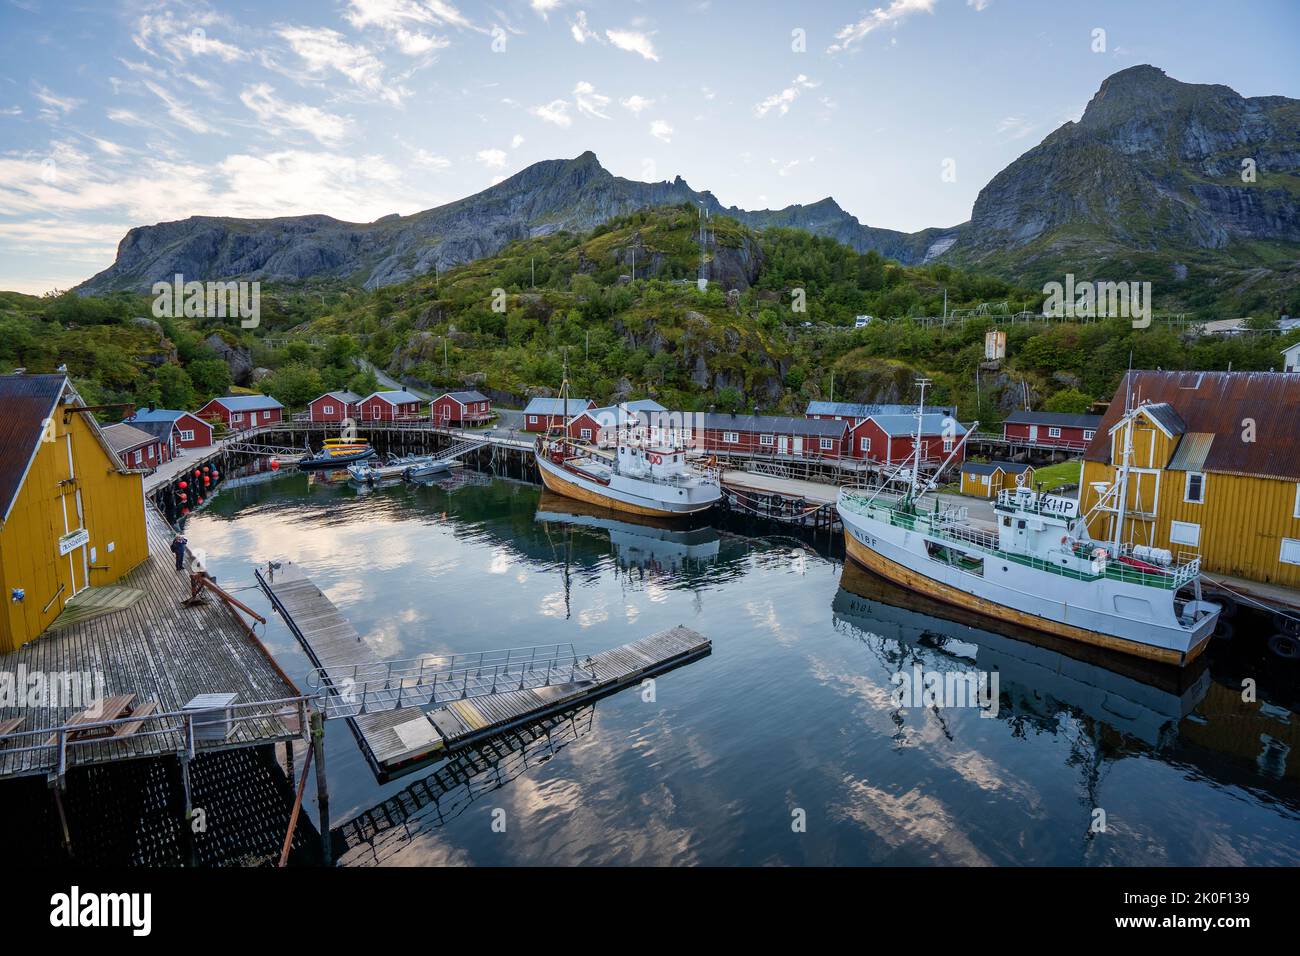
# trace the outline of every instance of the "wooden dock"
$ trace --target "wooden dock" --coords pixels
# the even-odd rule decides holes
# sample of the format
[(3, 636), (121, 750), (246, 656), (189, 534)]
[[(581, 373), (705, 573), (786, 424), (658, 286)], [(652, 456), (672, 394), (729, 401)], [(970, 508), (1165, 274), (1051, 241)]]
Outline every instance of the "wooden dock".
[(711, 641), (691, 629), (679, 626), (617, 648), (558, 665), (555, 658), (520, 655), (519, 649), (409, 662), (382, 662), (330, 600), (290, 561), (257, 570), (258, 582), (317, 668), (320, 688), (328, 697), (323, 708), (326, 716), (346, 719), (368, 764), (381, 783), (416, 769), (424, 762), (561, 711), (575, 708), (647, 678), (711, 653)]
[[(154, 506), (145, 507), (150, 557), (112, 586), (79, 594), (45, 634), (15, 651), (0, 656), (0, 675), (41, 675), (47, 681), (90, 682), (94, 694), (110, 700), (131, 697), (137, 709), (152, 703), (152, 716), (89, 729), (70, 738), (64, 756), (50, 741), (56, 728), (87, 720), (82, 711), (90, 701), (47, 700), (35, 705), (0, 707), (0, 732), (0, 778), (61, 772), (67, 768), (167, 755), (188, 755), (191, 751), (263, 745), (302, 736), (302, 697), (233, 608), (210, 594), (203, 602), (185, 603), (191, 596), (190, 575), (175, 569), (170, 527)], [(175, 716), (193, 697), (210, 693), (234, 693), (241, 711), (225, 739), (187, 741), (182, 720)]]

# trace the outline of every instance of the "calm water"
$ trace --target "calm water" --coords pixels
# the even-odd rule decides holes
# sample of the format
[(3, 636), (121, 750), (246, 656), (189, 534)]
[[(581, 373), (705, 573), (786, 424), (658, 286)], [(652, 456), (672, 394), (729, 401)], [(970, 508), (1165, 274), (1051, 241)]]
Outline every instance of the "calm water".
[[(603, 699), (532, 746), (439, 772), (436, 766), (379, 787), (342, 720), (328, 724), (328, 765), (334, 822), (338, 824), (396, 796), (415, 815), (374, 843), (348, 852), (347, 864), (1299, 864), (1300, 860), (1300, 744), (1295, 668), (1274, 663), (1254, 647), (1216, 648), (1208, 664), (1180, 677), (1117, 659), (1082, 661), (1036, 641), (976, 630), (795, 539), (703, 527), (680, 533), (613, 519), (526, 484), (478, 477), (459, 487), (386, 488), (369, 493), (288, 474), (223, 493), (187, 525), (191, 545), (206, 548), (214, 574), (228, 588), (251, 585), (253, 564), (287, 558), (302, 564), (382, 657), (395, 658), (560, 641), (592, 653), (682, 622), (713, 638), (713, 655), (660, 677), (652, 703), (634, 689)], [(898, 708), (890, 675), (916, 667), (931, 671), (998, 670), (1000, 698), (994, 718), (971, 708)], [(310, 665), (286, 628), (268, 612), (267, 644), (301, 686)], [(1259, 682), (1259, 703), (1242, 703), (1239, 689), (1246, 676)], [(238, 593), (263, 613), (269, 609), (259, 590)], [(1096, 807), (1105, 811), (1106, 832), (1090, 832)]]

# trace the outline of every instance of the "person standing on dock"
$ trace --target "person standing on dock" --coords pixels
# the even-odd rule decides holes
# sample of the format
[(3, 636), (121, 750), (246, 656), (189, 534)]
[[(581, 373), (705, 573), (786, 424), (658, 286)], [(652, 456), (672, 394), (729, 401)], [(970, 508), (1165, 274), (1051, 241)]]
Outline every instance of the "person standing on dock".
[(176, 567), (176, 571), (184, 570), (184, 558), (187, 546), (187, 539), (182, 535), (178, 534), (174, 539), (171, 545), (171, 550), (175, 553)]

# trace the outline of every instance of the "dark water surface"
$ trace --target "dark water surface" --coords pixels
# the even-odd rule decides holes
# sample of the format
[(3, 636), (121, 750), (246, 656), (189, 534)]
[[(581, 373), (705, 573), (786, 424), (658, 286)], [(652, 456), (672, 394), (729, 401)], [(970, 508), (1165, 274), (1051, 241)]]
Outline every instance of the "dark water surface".
[[(704, 526), (682, 532), (619, 520), (530, 485), (469, 474), (443, 486), (382, 488), (373, 492), (289, 474), (220, 493), (186, 528), (223, 586), (250, 586), (253, 564), (282, 559), (298, 561), (385, 659), (570, 640), (582, 654), (600, 651), (682, 622), (713, 639), (713, 655), (659, 677), (652, 703), (637, 688), (603, 699), (525, 749), (478, 756), (378, 786), (343, 721), (330, 721), (326, 749), (335, 825), (382, 805), (377, 817), (399, 824), (344, 857), (347, 864), (1289, 864), (1300, 864), (1300, 745), (1295, 666), (1276, 663), (1248, 636), (1211, 652), (1208, 663), (1183, 674), (1080, 651), (1020, 632), (990, 633), (860, 571), (793, 538)], [(970, 707), (899, 708), (890, 675), (926, 671), (997, 671), (1000, 691), (996, 717)], [(269, 612), (265, 640), (279, 661), (304, 688), (310, 664), (283, 624)], [(270, 611), (259, 590), (237, 592), (260, 612)], [(1242, 702), (1244, 678), (1258, 682), (1258, 701)]]

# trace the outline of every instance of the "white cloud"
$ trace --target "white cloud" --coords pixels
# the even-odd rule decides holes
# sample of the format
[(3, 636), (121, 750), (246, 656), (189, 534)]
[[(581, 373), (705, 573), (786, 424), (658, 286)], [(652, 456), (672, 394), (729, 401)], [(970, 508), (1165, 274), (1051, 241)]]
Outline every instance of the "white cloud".
[(525, 138), (520, 134), (516, 133), (512, 138), (511, 143), (511, 149), (517, 149), (525, 142)]
[(629, 30), (606, 30), (605, 35), (612, 44), (620, 49), (638, 54), (646, 59), (657, 62), (659, 57), (654, 48), (650, 37), (640, 32)]
[(868, 34), (881, 27), (889, 25), (895, 25), (914, 13), (921, 12), (932, 13), (936, 0), (892, 0), (887, 7), (875, 7), (857, 21), (846, 25), (835, 34), (835, 41), (826, 51), (833, 54), (853, 49)]
[(556, 99), (547, 104), (531, 107), (530, 112), (545, 121), (563, 128), (567, 128), (572, 124), (572, 119), (568, 112), (570, 103), (563, 99)]
[(573, 91), (574, 98), (578, 111), (585, 115), (605, 119), (609, 118), (603, 111), (608, 105), (610, 101), (609, 97), (596, 92), (594, 86), (586, 81), (579, 81)]
[(562, 5), (563, 0), (530, 0), (530, 5), (533, 10), (545, 19), (549, 13)]
[(347, 137), (350, 124), (347, 118), (330, 113), (306, 104), (287, 102), (276, 97), (273, 89), (269, 84), (261, 83), (245, 88), (240, 95), (241, 102), (256, 114), (265, 128), (277, 136), (286, 128), (299, 130), (311, 134), (323, 145), (330, 146), (338, 145)]
[(22, 115), (22, 107), (14, 105), (10, 107), (0, 108), (0, 116), (17, 116)]
[(665, 120), (654, 120), (650, 125), (650, 134), (664, 142), (669, 143), (673, 134), (673, 128)]
[(1009, 116), (998, 122), (996, 132), (1001, 135), (1006, 134), (1008, 138), (1017, 140), (1025, 137), (1035, 129), (1036, 125), (1022, 118), (1014, 116)]
[(317, 76), (333, 71), (342, 75), (368, 96), (397, 106), (410, 91), (385, 80), (383, 63), (367, 48), (349, 43), (340, 33), (328, 28), (296, 27), (283, 27), (278, 33), (304, 61), (310, 73)]
[(575, 41), (581, 44), (586, 42), (589, 39), (600, 41), (599, 35), (589, 29), (588, 21), (586, 13), (582, 10), (578, 10), (575, 15), (575, 19), (570, 24), (570, 31)]
[(490, 149), (481, 149), (476, 155), (477, 160), (490, 168), (500, 169), (506, 166), (507, 155), (503, 150), (492, 148)]
[(132, 41), (142, 51), (156, 57), (179, 63), (191, 58), (213, 57), (227, 63), (245, 59), (250, 55), (245, 50), (216, 36), (217, 29), (227, 26), (226, 20), (211, 10), (195, 7), (184, 11), (180, 19), (170, 10), (146, 13), (138, 19)]
[(791, 105), (804, 90), (816, 88), (819, 84), (810, 80), (803, 74), (799, 74), (794, 79), (789, 87), (767, 97), (753, 108), (754, 115), (760, 118), (775, 109), (780, 116), (788, 113)]
[(440, 155), (434, 155), (423, 149), (417, 149), (411, 159), (412, 164), (418, 167), (435, 171), (440, 171), (451, 166), (451, 161)]
[(471, 22), (455, 7), (447, 3), (433, 3), (426, 0), (349, 0), (349, 8), (344, 17), (357, 29), (375, 27), (385, 32), (404, 54), (415, 56), (450, 46), (450, 40), (443, 36), (423, 32), (420, 28), (426, 26), (472, 27)]
[(634, 94), (620, 100), (620, 104), (626, 109), (634, 114), (640, 113), (654, 104), (654, 100), (643, 97), (637, 94)]
[(98, 137), (91, 136), (90, 138), (101, 152), (113, 157), (120, 157), (125, 153), (125, 149), (120, 145)]
[(967, 0), (967, 5), (972, 8), (977, 12), (981, 12), (987, 9), (991, 0)]
[(213, 127), (186, 104), (158, 84), (150, 80), (145, 80), (145, 86), (164, 103), (168, 115), (179, 124), (195, 133), (201, 133), (222, 132)]
[(41, 84), (36, 83), (34, 97), (46, 106), (40, 112), (43, 117), (51, 119), (66, 115), (81, 105), (83, 101), (72, 97), (60, 96)]

